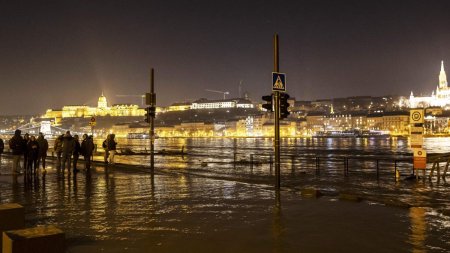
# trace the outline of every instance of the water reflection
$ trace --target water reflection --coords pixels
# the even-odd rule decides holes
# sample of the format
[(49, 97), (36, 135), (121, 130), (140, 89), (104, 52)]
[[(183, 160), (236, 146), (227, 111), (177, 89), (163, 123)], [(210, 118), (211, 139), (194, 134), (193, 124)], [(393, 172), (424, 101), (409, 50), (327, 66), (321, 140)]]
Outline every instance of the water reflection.
[(425, 218), (426, 211), (424, 208), (420, 207), (411, 207), (410, 209), (409, 216), (411, 220), (411, 230), (410, 241), (413, 246), (412, 252), (415, 253), (423, 253), (427, 252), (425, 245), (426, 237), (427, 226)]
[[(286, 251), (286, 244), (295, 242), (299, 235), (289, 237), (290, 229), (299, 231), (287, 222), (286, 205), (282, 207), (279, 192), (274, 194), (272, 186), (274, 182), (268, 161), (272, 151), (272, 138), (247, 138), (243, 139), (157, 139), (156, 149), (179, 150), (183, 147), (188, 155), (156, 155), (157, 170), (154, 174), (145, 169), (122, 170), (111, 167), (96, 166), (89, 171), (68, 175), (52, 168), (45, 178), (41, 175), (25, 184), (20, 176), (10, 185), (1, 185), (1, 201), (23, 203), (29, 211), (27, 218), (34, 225), (52, 223), (59, 224), (69, 231), (69, 236), (76, 241), (102, 240), (125, 241), (130, 245), (141, 239), (156, 244), (164, 240), (157, 236), (162, 234), (167, 238), (186, 234), (206, 236), (204, 231), (213, 232), (243, 228), (241, 224), (252, 225), (265, 221), (258, 232), (265, 231), (265, 246), (275, 252)], [(393, 162), (380, 162), (382, 174), (378, 181), (376, 177), (376, 161), (351, 160), (349, 176), (344, 178), (342, 157), (351, 156), (383, 155), (390, 157), (409, 152), (405, 139), (374, 138), (357, 140), (353, 139), (308, 138), (304, 139), (286, 139), (282, 150), (286, 155), (282, 160), (282, 186), (293, 191), (307, 186), (315, 187), (331, 195), (344, 191), (368, 196), (377, 203), (389, 200), (436, 209), (448, 209), (450, 200), (447, 183), (394, 181)], [(404, 234), (403, 243), (410, 242), (416, 252), (425, 252), (431, 237), (425, 233), (431, 224), (447, 224), (438, 230), (448, 234), (448, 222), (444, 223), (439, 219), (426, 223), (426, 212), (414, 208), (398, 211), (405, 213), (403, 218), (411, 221), (411, 230)], [(149, 165), (149, 156), (118, 156), (119, 162)], [(327, 156), (340, 158), (321, 161), (321, 174), (315, 174), (315, 156)], [(147, 141), (133, 141), (129, 140), (121, 144), (140, 149)], [(256, 162), (251, 168), (249, 163), (233, 163), (234, 152), (238, 154), (238, 161), (249, 161), (252, 153)], [(410, 172), (409, 163), (398, 163), (402, 176)], [(383, 221), (375, 222), (379, 225), (377, 233), (384, 234)], [(433, 239), (435, 244), (445, 244), (445, 238)], [(309, 213), (304, 210), (298, 217)], [(232, 220), (235, 227), (230, 228)], [(442, 147), (449, 146), (443, 142)]]
[(273, 251), (274, 253), (283, 252), (283, 228), (284, 230), (282, 219), (282, 214), (281, 197), (280, 190), (276, 190), (275, 193), (275, 204), (273, 210), (273, 211), (272, 234), (274, 243), (273, 244)]

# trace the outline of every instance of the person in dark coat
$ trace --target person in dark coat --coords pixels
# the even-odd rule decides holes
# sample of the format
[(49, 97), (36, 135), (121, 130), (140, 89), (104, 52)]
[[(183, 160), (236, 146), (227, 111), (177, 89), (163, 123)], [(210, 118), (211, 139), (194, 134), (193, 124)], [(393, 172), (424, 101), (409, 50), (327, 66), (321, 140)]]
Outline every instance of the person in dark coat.
[(24, 140), (21, 135), (21, 130), (16, 129), (14, 136), (9, 140), (9, 146), (12, 151), (13, 159), (12, 173), (15, 175), (19, 173), (20, 161), (21, 157), (22, 157), (25, 150), (24, 147)]
[(104, 163), (107, 164), (108, 162), (109, 152), (108, 148), (108, 144), (107, 144), (110, 137), (110, 134), (108, 134), (106, 139), (104, 140), (102, 144), (102, 148), (103, 148), (105, 152), (104, 155)]
[(27, 173), (31, 174), (32, 173), (36, 173), (36, 170), (38, 166), (39, 146), (39, 145), (35, 137), (36, 136), (31, 136), (27, 144), (27, 155), (28, 161), (27, 165), (28, 167), (26, 169)]
[(0, 168), (1, 166), (1, 155), (3, 154), (4, 150), (4, 143), (3, 139), (0, 138)]
[(77, 163), (79, 158), (80, 150), (81, 152), (81, 147), (79, 141), (79, 137), (78, 135), (74, 135), (74, 142), (75, 144), (73, 152), (73, 172), (75, 173), (79, 171), (77, 168)]
[(62, 167), (63, 173), (65, 170), (66, 164), (68, 168), (68, 172), (70, 175), (71, 159), (71, 158), (75, 148), (75, 141), (71, 134), (70, 135), (70, 131), (67, 131), (62, 141)]
[(24, 150), (23, 154), (24, 158), (23, 167), (24, 170), (27, 170), (28, 166), (28, 157), (27, 146), (29, 141), (30, 141), (29, 135), (30, 134), (26, 133), (24, 135), (23, 151)]
[(88, 170), (90, 169), (91, 163), (91, 157), (92, 157), (95, 146), (94, 147), (93, 139), (92, 137), (87, 135), (88, 134), (84, 134), (83, 137), (83, 139), (81, 145), (81, 151), (85, 161), (85, 169)]
[(117, 142), (115, 140), (115, 134), (110, 134), (108, 139), (107, 140), (107, 148), (109, 152), (109, 163), (114, 165), (115, 163), (114, 159), (116, 151)]
[(44, 170), (45, 172), (46, 164), (46, 160), (48, 148), (48, 142), (44, 137), (43, 133), (39, 133), (39, 137), (38, 137), (37, 141), (39, 145), (38, 165), (39, 168), (39, 163), (42, 162), (42, 167)]
[(57, 166), (56, 164), (57, 169), (59, 169), (61, 168), (62, 158), (62, 144), (64, 136), (65, 135), (61, 135), (57, 137), (54, 143), (54, 152), (56, 153), (57, 159)]

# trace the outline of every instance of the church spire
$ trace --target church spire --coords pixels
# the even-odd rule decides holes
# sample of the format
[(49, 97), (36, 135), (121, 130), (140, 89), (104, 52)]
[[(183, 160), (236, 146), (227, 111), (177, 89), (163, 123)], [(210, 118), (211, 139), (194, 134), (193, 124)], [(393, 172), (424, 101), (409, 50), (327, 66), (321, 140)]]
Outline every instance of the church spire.
[(441, 68), (439, 76), (439, 87), (440, 89), (445, 88), (447, 88), (447, 79), (446, 74), (444, 68), (444, 63), (445, 62), (441, 61)]

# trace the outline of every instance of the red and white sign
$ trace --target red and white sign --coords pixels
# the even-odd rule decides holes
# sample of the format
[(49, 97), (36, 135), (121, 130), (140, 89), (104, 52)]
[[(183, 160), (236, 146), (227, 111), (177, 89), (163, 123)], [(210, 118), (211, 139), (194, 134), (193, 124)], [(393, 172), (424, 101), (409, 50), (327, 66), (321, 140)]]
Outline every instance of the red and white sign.
[(414, 169), (426, 169), (426, 157), (414, 157)]
[(414, 168), (417, 169), (426, 169), (426, 165), (427, 155), (425, 150), (421, 148), (419, 148), (413, 150), (414, 154)]

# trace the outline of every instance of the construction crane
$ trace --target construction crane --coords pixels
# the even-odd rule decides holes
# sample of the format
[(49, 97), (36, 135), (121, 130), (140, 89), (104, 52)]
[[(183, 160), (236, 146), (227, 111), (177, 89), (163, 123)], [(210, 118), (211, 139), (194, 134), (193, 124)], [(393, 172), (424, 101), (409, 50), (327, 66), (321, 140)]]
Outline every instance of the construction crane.
[(145, 100), (146, 96), (144, 95), (128, 95), (118, 94), (120, 95), (116, 95), (116, 97), (139, 97), (143, 100), (141, 100), (141, 105), (144, 105), (145, 104)]
[(219, 93), (223, 94), (223, 98), (224, 100), (226, 99), (226, 95), (228, 95), (231, 93), (227, 91), (221, 91), (213, 90), (205, 89), (205, 91), (213, 92), (215, 93)]

